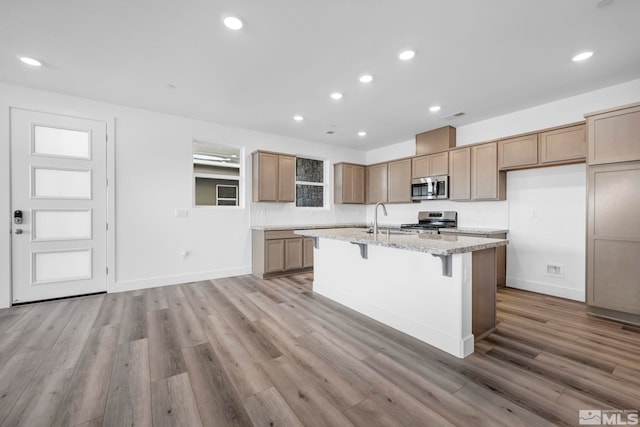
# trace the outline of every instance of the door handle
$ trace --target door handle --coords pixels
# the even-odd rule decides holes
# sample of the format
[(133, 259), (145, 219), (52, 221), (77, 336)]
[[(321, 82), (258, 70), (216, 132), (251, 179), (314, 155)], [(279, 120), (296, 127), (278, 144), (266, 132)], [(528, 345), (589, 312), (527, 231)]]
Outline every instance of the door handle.
[(15, 232), (15, 234), (23, 234), (23, 230), (21, 229), (16, 229)]

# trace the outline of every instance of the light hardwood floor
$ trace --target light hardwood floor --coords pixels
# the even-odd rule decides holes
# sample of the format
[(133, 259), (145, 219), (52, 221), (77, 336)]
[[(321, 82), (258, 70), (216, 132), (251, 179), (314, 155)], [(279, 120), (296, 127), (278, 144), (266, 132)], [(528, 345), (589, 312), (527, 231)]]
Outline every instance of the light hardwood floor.
[(476, 352), (462, 361), (312, 293), (311, 274), (270, 280), (261, 280), (247, 276), (116, 294), (93, 296), (20, 306), (0, 311), (0, 425), (5, 426), (230, 426), (403, 426), (415, 425), (436, 426), (529, 426), (578, 425), (578, 409), (638, 409), (640, 398), (640, 329), (585, 315), (585, 304), (505, 288), (498, 292), (498, 331), (476, 344)]

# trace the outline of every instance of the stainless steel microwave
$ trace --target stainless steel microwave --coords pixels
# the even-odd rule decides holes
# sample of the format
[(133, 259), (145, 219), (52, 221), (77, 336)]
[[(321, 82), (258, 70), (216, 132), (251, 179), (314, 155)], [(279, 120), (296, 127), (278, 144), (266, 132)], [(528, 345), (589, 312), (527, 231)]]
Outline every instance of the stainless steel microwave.
[(448, 175), (441, 175), (439, 176), (435, 176), (412, 179), (411, 185), (412, 187), (412, 199), (417, 201), (422, 200), (449, 199), (448, 182), (449, 178)]

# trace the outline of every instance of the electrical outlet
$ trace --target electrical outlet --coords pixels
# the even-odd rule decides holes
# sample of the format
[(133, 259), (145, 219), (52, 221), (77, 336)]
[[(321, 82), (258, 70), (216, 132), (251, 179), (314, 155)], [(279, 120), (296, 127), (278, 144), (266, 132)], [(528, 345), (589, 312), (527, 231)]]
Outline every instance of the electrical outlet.
[(176, 218), (183, 218), (188, 217), (188, 215), (189, 211), (186, 209), (176, 209), (174, 213)]
[(546, 263), (545, 266), (545, 275), (548, 276), (552, 277), (563, 278), (564, 276), (564, 272), (563, 265), (559, 264), (551, 263)]

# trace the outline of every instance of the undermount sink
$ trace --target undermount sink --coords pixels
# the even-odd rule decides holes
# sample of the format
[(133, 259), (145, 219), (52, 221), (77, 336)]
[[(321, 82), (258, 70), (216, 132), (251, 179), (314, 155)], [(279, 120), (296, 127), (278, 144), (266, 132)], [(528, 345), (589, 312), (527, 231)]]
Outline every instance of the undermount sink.
[[(381, 229), (383, 230), (379, 230), (379, 234), (401, 235), (413, 234), (413, 233), (405, 231), (399, 230), (385, 229)], [(368, 234), (373, 234), (374, 230), (371, 228), (362, 231)]]

